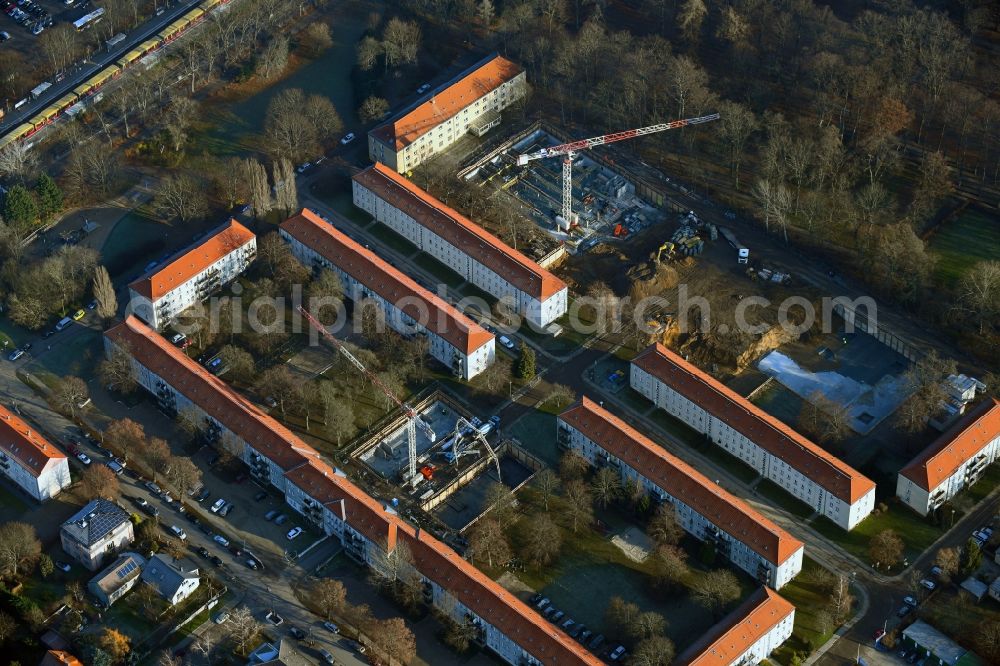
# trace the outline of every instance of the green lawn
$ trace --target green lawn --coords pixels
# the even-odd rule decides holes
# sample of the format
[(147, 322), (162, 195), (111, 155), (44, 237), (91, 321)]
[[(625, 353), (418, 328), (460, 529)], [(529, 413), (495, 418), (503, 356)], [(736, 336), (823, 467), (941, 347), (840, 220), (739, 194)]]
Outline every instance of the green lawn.
[(935, 265), (935, 276), (944, 283), (953, 284), (973, 265), (980, 261), (996, 260), (1000, 253), (1000, 218), (970, 208), (955, 220), (944, 224), (931, 239), (929, 249), (937, 258)]
[(994, 490), (1000, 486), (1000, 465), (993, 463), (985, 472), (978, 482), (962, 493), (974, 504), (981, 501)]
[(894, 503), (884, 512), (870, 515), (850, 532), (845, 531), (823, 516), (813, 522), (812, 526), (824, 536), (843, 547), (864, 562), (869, 562), (868, 550), (871, 537), (886, 529), (895, 530), (904, 540), (906, 547), (905, 556), (912, 561), (942, 535), (941, 529), (907, 508)]
[[(768, 479), (764, 479), (756, 487), (757, 492), (762, 496), (800, 518), (806, 518), (815, 512), (811, 507), (797, 499), (783, 488)], [(754, 471), (744, 465), (745, 468), (751, 472)]]
[(918, 609), (918, 616), (968, 649), (974, 649), (974, 642), (977, 632), (989, 622), (994, 622), (1000, 619), (996, 604), (988, 598), (978, 605), (966, 594), (961, 594), (955, 586), (943, 586), (931, 595)]
[(771, 658), (779, 663), (789, 665), (795, 652), (809, 653), (823, 644), (832, 635), (833, 630), (823, 631), (823, 627), (819, 626), (819, 614), (828, 604), (828, 594), (814, 582), (812, 572), (823, 567), (807, 557), (803, 559), (803, 568), (796, 578), (781, 589), (780, 594), (795, 606), (795, 619), (792, 637), (773, 653)]

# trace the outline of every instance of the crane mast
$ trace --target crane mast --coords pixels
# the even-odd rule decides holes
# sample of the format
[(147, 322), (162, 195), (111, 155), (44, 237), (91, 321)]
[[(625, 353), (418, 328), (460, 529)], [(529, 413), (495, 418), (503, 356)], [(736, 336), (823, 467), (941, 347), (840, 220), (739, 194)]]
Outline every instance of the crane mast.
[(534, 160), (560, 156), (564, 157), (562, 165), (562, 204), (561, 215), (568, 225), (572, 222), (572, 162), (577, 152), (598, 146), (687, 126), (701, 124), (719, 119), (721, 114), (716, 113), (704, 116), (679, 120), (608, 134), (558, 145), (553, 147), (543, 148), (536, 152), (523, 154), (517, 157), (517, 164), (522, 167)]
[(432, 443), (436, 440), (436, 434), (430, 426), (422, 420), (412, 407), (400, 399), (382, 382), (378, 376), (366, 368), (345, 346), (301, 305), (296, 308), (316, 330), (341, 354), (405, 413), (407, 420), (408, 462), (409, 480), (415, 479), (416, 471), (416, 424), (419, 424)]

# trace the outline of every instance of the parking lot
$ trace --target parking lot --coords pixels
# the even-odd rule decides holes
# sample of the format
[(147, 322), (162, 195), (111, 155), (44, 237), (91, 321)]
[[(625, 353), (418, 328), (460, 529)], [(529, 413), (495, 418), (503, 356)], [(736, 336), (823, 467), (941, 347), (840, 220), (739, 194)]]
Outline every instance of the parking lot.
[(0, 17), (0, 31), (8, 33), (9, 39), (4, 39), (0, 48), (19, 51), (26, 59), (30, 72), (36, 64), (41, 64), (44, 55), (37, 45), (37, 40), (43, 30), (62, 22), (72, 22), (92, 9), (90, 1), (78, 1), (69, 6), (61, 0), (3, 0), (0, 4), (5, 16)]

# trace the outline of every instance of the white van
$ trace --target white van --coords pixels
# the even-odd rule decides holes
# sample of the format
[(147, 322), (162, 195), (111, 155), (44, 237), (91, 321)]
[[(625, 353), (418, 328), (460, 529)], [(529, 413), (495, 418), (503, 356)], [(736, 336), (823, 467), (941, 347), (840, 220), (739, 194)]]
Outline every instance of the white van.
[(57, 331), (62, 331), (73, 323), (73, 320), (69, 317), (65, 317), (56, 324), (55, 329)]

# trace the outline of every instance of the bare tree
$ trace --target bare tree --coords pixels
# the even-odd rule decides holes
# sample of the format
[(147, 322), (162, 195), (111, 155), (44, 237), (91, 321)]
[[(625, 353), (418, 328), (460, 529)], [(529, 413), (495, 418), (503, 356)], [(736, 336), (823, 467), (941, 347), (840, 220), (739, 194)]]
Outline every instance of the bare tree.
[(490, 517), (486, 517), (479, 520), (474, 526), (469, 536), (469, 542), (472, 558), (485, 558), (489, 567), (504, 566), (512, 558), (512, 552), (500, 521)]
[(188, 131), (198, 114), (199, 110), (199, 104), (189, 97), (182, 95), (175, 95), (163, 116), (163, 125), (171, 141), (172, 148), (175, 152), (179, 152), (187, 141)]
[(903, 540), (893, 529), (885, 529), (874, 535), (869, 544), (869, 555), (873, 563), (877, 566), (891, 567), (900, 562), (903, 557), (905, 545)]
[(721, 616), (727, 606), (740, 598), (741, 593), (739, 581), (730, 570), (719, 569), (708, 573), (698, 578), (692, 583), (691, 596), (695, 602), (711, 610), (717, 618)]
[(1000, 311), (1000, 261), (984, 261), (976, 264), (968, 271), (961, 281), (959, 291), (961, 303), (971, 311), (979, 320), (979, 327), (980, 335), (984, 334), (988, 325), (995, 325)]
[(560, 457), (559, 472), (560, 477), (564, 483), (575, 480), (582, 479), (590, 468), (589, 464), (585, 458), (575, 451), (568, 451)]
[(273, 205), (267, 174), (265, 167), (253, 158), (248, 158), (243, 161), (244, 171), (255, 218), (266, 215), (271, 209)]
[(341, 614), (347, 606), (347, 594), (346, 589), (340, 581), (328, 578), (323, 578), (312, 587), (312, 597), (316, 602), (320, 612), (326, 620), (330, 620), (333, 616)]
[(22, 182), (38, 168), (38, 151), (31, 151), (29, 142), (19, 142), (15, 141), (0, 149), (0, 174), (12, 178), (17, 178)]
[(840, 442), (850, 436), (852, 432), (850, 425), (850, 415), (847, 409), (842, 405), (829, 398), (820, 391), (815, 391), (804, 403), (799, 419), (800, 423), (804, 430), (824, 443)]
[(850, 592), (850, 584), (848, 578), (843, 574), (837, 574), (830, 596), (829, 610), (833, 619), (833, 623), (838, 625), (846, 621), (853, 605), (854, 600)]
[(358, 110), (358, 117), (364, 122), (371, 122), (380, 119), (389, 111), (390, 107), (388, 103), (384, 98), (373, 96), (368, 96), (362, 103)]
[(414, 22), (407, 22), (395, 17), (389, 20), (383, 33), (382, 48), (385, 57), (386, 71), (391, 67), (397, 67), (404, 64), (412, 64), (417, 62), (417, 53), (420, 47), (421, 35), (419, 26)]
[(383, 51), (381, 43), (373, 37), (369, 36), (365, 36), (358, 44), (357, 53), (357, 64), (362, 71), (369, 71), (373, 69)]
[(940, 576), (942, 580), (948, 581), (959, 571), (961, 559), (959, 549), (947, 547), (938, 550), (934, 562), (941, 570)]
[(89, 400), (89, 391), (86, 382), (77, 377), (68, 376), (61, 379), (53, 390), (52, 398), (57, 407), (65, 413), (69, 414), (74, 420), (78, 411), (83, 408), (85, 402)]
[(41, 554), (42, 545), (38, 538), (34, 527), (26, 523), (13, 521), (0, 524), (0, 572), (15, 579), (23, 572), (30, 571), (34, 566)]
[(170, 456), (165, 467), (165, 475), (167, 480), (176, 490), (181, 499), (192, 489), (196, 489), (201, 482), (202, 475), (200, 470), (189, 458), (176, 456)]
[(721, 120), (719, 131), (720, 138), (729, 146), (730, 168), (733, 174), (735, 187), (739, 190), (740, 184), (740, 168), (748, 139), (758, 127), (758, 122), (752, 110), (740, 104), (726, 101), (722, 103), (720, 108)]
[(38, 38), (38, 47), (48, 60), (51, 67), (52, 72), (58, 72), (64, 70), (76, 60), (81, 48), (80, 33), (67, 23), (60, 23), (44, 31)]
[(703, 0), (685, 0), (679, 9), (677, 20), (678, 26), (688, 43), (693, 43), (697, 42), (704, 20), (708, 14), (708, 10)]
[(666, 502), (659, 505), (646, 527), (647, 535), (656, 543), (662, 545), (676, 545), (685, 534), (677, 519), (675, 507), (671, 504)]
[(416, 655), (416, 648), (415, 637), (402, 618), (392, 618), (379, 621), (375, 631), (370, 632), (374, 642), (393, 659), (405, 664), (411, 662)]
[(560, 551), (562, 544), (562, 535), (558, 527), (547, 514), (538, 514), (530, 519), (526, 525), (524, 542), (521, 550), (525, 560), (539, 567), (546, 565), (553, 561)]
[(273, 176), (275, 196), (275, 207), (281, 210), (285, 218), (299, 208), (297, 189), (294, 169), (291, 162), (286, 158), (282, 158), (273, 164)]
[(685, 581), (690, 572), (686, 562), (686, 554), (684, 550), (674, 545), (659, 545), (653, 555), (654, 577), (659, 585), (665, 587), (678, 587)]
[(14, 635), (17, 629), (18, 625), (12, 616), (5, 612), (0, 611), (0, 645), (1, 645)]
[(287, 66), (289, 54), (289, 44), (288, 39), (280, 36), (270, 40), (258, 59), (257, 72), (263, 80), (269, 81), (275, 78), (283, 72)]
[(95, 270), (93, 285), (93, 293), (94, 297), (97, 302), (96, 311), (98, 315), (105, 321), (109, 321), (116, 316), (118, 309), (117, 297), (109, 274), (107, 270), (104, 266), (98, 266)]
[(120, 493), (120, 485), (117, 477), (112, 470), (103, 465), (91, 465), (85, 469), (81, 477), (80, 488), (83, 495), (88, 500), (100, 497), (111, 500), (117, 499)]
[(593, 503), (594, 499), (588, 487), (581, 480), (574, 480), (565, 483), (563, 493), (564, 507), (563, 516), (572, 531), (576, 533), (580, 527), (589, 527), (594, 521)]
[(559, 477), (549, 468), (545, 468), (536, 474), (533, 483), (540, 496), (545, 511), (549, 511), (549, 501), (557, 491), (560, 485)]
[(208, 204), (203, 185), (193, 177), (184, 173), (174, 175), (169, 175), (162, 179), (154, 196), (153, 206), (160, 214), (169, 217), (178, 217), (183, 223), (206, 216), (208, 210)]
[(233, 640), (239, 652), (245, 655), (262, 630), (262, 626), (254, 617), (250, 609), (245, 606), (240, 606), (232, 611), (226, 625), (230, 636)]
[(133, 420), (126, 418), (113, 421), (103, 433), (102, 440), (112, 451), (123, 457), (126, 461), (142, 451), (146, 441), (146, 437), (143, 427)]
[(613, 468), (605, 467), (600, 469), (595, 473), (591, 484), (591, 488), (594, 499), (600, 507), (605, 508), (612, 502), (620, 497), (622, 492), (622, 488), (619, 474)]

